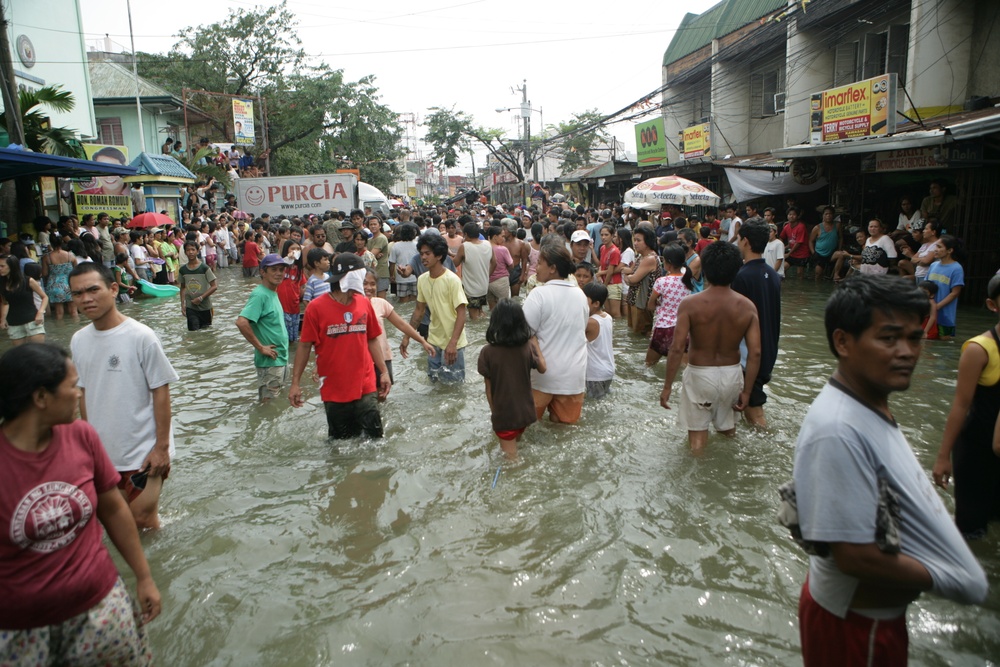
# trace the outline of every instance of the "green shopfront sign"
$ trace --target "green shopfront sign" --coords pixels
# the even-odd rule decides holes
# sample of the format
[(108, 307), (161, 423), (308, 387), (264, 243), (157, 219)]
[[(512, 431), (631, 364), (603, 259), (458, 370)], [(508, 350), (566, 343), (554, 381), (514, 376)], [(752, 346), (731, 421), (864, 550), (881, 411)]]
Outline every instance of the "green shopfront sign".
[(663, 118), (659, 117), (653, 120), (635, 125), (637, 156), (638, 166), (664, 164), (667, 160), (667, 154)]

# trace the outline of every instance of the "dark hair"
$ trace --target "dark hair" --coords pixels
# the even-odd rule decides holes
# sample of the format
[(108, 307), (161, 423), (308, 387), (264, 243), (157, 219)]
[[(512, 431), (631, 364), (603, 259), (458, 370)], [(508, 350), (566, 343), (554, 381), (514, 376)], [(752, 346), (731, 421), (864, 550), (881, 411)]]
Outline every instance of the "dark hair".
[(575, 265), (574, 272), (582, 269), (588, 272), (591, 277), (595, 275), (594, 267), (591, 263), (587, 262), (580, 262)]
[(964, 245), (961, 239), (949, 234), (940, 235), (939, 241), (945, 248), (952, 251), (952, 259), (963, 264), (965, 259)]
[(706, 239), (710, 237), (711, 232), (711, 228), (706, 225), (699, 228), (699, 233), (702, 239)]
[(540, 244), (539, 258), (543, 260), (555, 269), (560, 278), (565, 279), (575, 270), (575, 265), (569, 252), (564, 245), (562, 238), (558, 237), (545, 237)]
[(542, 224), (538, 222), (531, 224), (530, 230), (533, 238), (534, 239), (540, 242), (542, 237), (544, 233), (544, 228)]
[(487, 239), (491, 240), (497, 236), (502, 235), (503, 231), (501, 227), (494, 225), (489, 227), (486, 231), (486, 235)]
[(194, 241), (186, 241), (183, 245), (183, 250), (187, 250), (190, 246), (200, 253), (200, 244)]
[(313, 269), (323, 258), (331, 256), (328, 252), (322, 248), (314, 247), (309, 250), (306, 257), (306, 268)]
[(932, 297), (936, 297), (939, 288), (938, 284), (932, 281), (928, 280), (923, 280), (916, 285), (921, 289), (928, 293), (928, 295)]
[(105, 267), (103, 264), (95, 262), (81, 262), (68, 275), (68, 282), (72, 283), (72, 278), (89, 273), (97, 273), (109, 288), (116, 281), (110, 268)]
[(740, 251), (733, 243), (715, 242), (706, 247), (702, 252), (701, 256), (703, 275), (710, 284), (716, 286), (727, 286), (731, 284), (743, 263)]
[(682, 271), (682, 282), (689, 291), (694, 291), (692, 271), (686, 265), (686, 251), (678, 242), (671, 242), (661, 249), (660, 254), (666, 264)]
[(802, 210), (798, 206), (792, 205), (794, 206), (789, 206), (786, 211), (786, 214), (793, 211), (801, 218), (802, 214)]
[(647, 247), (655, 251), (657, 247), (657, 237), (655, 231), (649, 227), (641, 226), (636, 228), (633, 232), (633, 237), (641, 236), (643, 239)]
[(5, 422), (18, 417), (31, 403), (33, 395), (39, 388), (53, 393), (67, 377), (67, 363), (69, 356), (65, 350), (52, 344), (38, 343), (28, 343), (9, 350), (0, 357), (0, 376), (6, 379), (0, 385), (0, 416)]
[(90, 159), (95, 162), (100, 157), (110, 158), (118, 162), (123, 165), (127, 164), (127, 160), (122, 151), (111, 146), (106, 146), (93, 154)]
[(999, 296), (1000, 298), (1000, 273), (992, 277), (989, 282), (987, 288), (987, 298), (996, 301)]
[(603, 308), (608, 296), (608, 288), (604, 285), (596, 282), (592, 282), (583, 286), (582, 289), (586, 297), (590, 300), (598, 303)]
[(365, 217), (364, 211), (360, 209), (352, 209), (348, 217), (352, 218), (356, 216), (359, 216), (363, 218)]
[(438, 234), (427, 233), (420, 236), (417, 242), (417, 249), (419, 253), (422, 247), (426, 247), (437, 257), (442, 261), (448, 256), (448, 245), (446, 240)]
[[(470, 221), (463, 223), (462, 229), (464, 237), (468, 240), (471, 239), (478, 239), (480, 232), (478, 225), (475, 222)], [(459, 223), (463, 219), (470, 216), (463, 216), (459, 219)]]
[(489, 344), (502, 347), (520, 347), (527, 344), (532, 334), (520, 303), (510, 298), (501, 298), (491, 310), (490, 320), (486, 333), (486, 339)]
[(115, 256), (115, 264), (127, 263), (129, 256), (125, 253), (117, 253)]
[(405, 242), (414, 240), (417, 236), (419, 230), (417, 226), (411, 223), (402, 223), (397, 228), (397, 233), (400, 240)]
[(620, 249), (623, 253), (627, 249), (633, 248), (632, 237), (633, 235), (631, 230), (627, 228), (622, 228), (617, 230), (617, 232), (621, 245)]
[(287, 257), (291, 245), (300, 245), (300, 254), (299, 258), (292, 263), (291, 266), (296, 266), (300, 268), (302, 267), (301, 244), (292, 239), (288, 239), (282, 244), (281, 253), (281, 257), (283, 258)]
[(7, 255), (1, 259), (7, 263), (9, 270), (8, 276), (4, 277), (0, 277), (0, 291), (9, 294), (17, 292), (23, 287), (26, 282), (23, 276), (18, 258), (13, 255)]
[(30, 279), (34, 279), (40, 282), (42, 279), (42, 266), (36, 262), (30, 262), (25, 265), (22, 272), (26, 282)]
[(825, 309), (825, 324), (828, 344), (834, 356), (838, 356), (833, 340), (834, 332), (839, 329), (857, 338), (871, 325), (873, 314), (876, 309), (886, 315), (901, 313), (914, 315), (921, 321), (929, 315), (930, 306), (926, 293), (908, 280), (896, 276), (884, 275), (856, 275), (841, 282), (828, 300)]
[(751, 251), (755, 254), (762, 254), (765, 250), (770, 237), (770, 230), (768, 226), (764, 224), (753, 223), (741, 225), (738, 233), (740, 237), (748, 241)]

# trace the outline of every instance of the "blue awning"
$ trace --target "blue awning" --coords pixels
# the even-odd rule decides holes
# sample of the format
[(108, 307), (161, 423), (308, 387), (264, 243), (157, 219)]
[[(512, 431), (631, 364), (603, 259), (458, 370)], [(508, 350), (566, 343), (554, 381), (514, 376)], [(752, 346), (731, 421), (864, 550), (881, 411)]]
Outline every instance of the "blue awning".
[(68, 178), (107, 175), (131, 176), (137, 173), (136, 167), (59, 156), (36, 152), (5, 148), (0, 148), (0, 181), (21, 177), (35, 178), (45, 176)]

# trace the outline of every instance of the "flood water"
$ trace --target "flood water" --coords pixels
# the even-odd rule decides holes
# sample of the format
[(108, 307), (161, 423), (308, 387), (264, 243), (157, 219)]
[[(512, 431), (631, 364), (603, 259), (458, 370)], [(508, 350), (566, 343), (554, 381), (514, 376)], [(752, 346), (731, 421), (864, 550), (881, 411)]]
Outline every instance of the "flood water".
[[(468, 325), (467, 382), (461, 387), (430, 386), (419, 359), (394, 359), (396, 383), (383, 410), (386, 438), (330, 444), (316, 388), (310, 387), (307, 407), (295, 410), (284, 400), (257, 406), (251, 350), (232, 324), (253, 285), (230, 268), (221, 272), (214, 329), (188, 334), (176, 300), (146, 300), (122, 309), (158, 332), (181, 380), (171, 388), (178, 454), (163, 495), (163, 529), (142, 539), (163, 599), (163, 614), (149, 627), (157, 664), (166, 666), (473, 665), (790, 665), (800, 663), (796, 608), (808, 561), (776, 521), (777, 487), (791, 476), (794, 443), (802, 417), (834, 367), (823, 332), (822, 308), (832, 284), (786, 282), (780, 352), (766, 407), (771, 427), (762, 432), (741, 428), (734, 440), (712, 435), (704, 458), (692, 459), (674, 413), (657, 405), (665, 364), (651, 372), (642, 367), (645, 344), (616, 322), (615, 345), (618, 374), (611, 399), (587, 403), (578, 426), (535, 425), (525, 434), (518, 463), (502, 463), (475, 361), (486, 330), (486, 319)], [(927, 595), (909, 608), (911, 665), (1000, 665), (1000, 525), (988, 539), (973, 545), (994, 587), (984, 608), (965, 607)], [(959, 349), (956, 343), (928, 343), (910, 390), (893, 398), (892, 409), (927, 471), (931, 468), (953, 392)], [(960, 309), (959, 336), (976, 335), (996, 322), (985, 309)], [(66, 345), (76, 326), (49, 323), (50, 341)], [(132, 577), (116, 554), (131, 590)], [(408, 319), (412, 303), (399, 309)]]

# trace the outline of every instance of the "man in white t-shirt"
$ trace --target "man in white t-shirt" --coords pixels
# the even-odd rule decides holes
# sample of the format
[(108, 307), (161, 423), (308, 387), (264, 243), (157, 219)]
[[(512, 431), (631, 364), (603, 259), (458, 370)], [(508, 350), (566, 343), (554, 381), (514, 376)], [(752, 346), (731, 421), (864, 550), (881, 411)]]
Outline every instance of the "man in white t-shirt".
[(127, 499), (138, 528), (159, 528), (158, 506), (163, 483), (170, 471), (174, 451), (169, 384), (178, 380), (157, 336), (150, 328), (120, 313), (115, 306), (118, 286), (109, 269), (93, 262), (82, 263), (70, 273), (69, 283), (73, 301), (79, 311), (91, 319), (92, 323), (75, 333), (71, 342), (72, 355), (79, 374), (81, 416), (93, 425), (116, 468), (123, 476), (118, 486)]
[[(797, 440), (794, 467), (794, 497), (798, 517), (783, 506), (784, 524), (801, 532), (801, 543), (810, 554), (808, 577), (800, 592), (799, 613), (802, 654), (806, 665), (905, 665), (907, 660), (906, 609), (924, 590), (964, 604), (982, 603), (987, 593), (987, 580), (893, 416), (887, 401), (891, 393), (908, 389), (922, 348), (922, 320), (930, 311), (926, 294), (900, 277), (870, 274), (845, 280), (826, 303), (826, 336), (838, 367), (807, 413)], [(791, 495), (783, 488), (786, 504)]]

